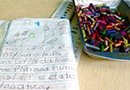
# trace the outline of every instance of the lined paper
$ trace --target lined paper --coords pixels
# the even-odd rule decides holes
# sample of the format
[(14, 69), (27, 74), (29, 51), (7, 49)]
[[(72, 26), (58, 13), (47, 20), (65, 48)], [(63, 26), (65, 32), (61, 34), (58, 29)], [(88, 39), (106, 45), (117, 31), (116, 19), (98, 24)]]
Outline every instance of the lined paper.
[(43, 19), (24, 18), (20, 18), (11, 21), (8, 28), (8, 33), (4, 41), (3, 46), (1, 51), (0, 66), (0, 90), (30, 90), (30, 89), (37, 90), (79, 90), (76, 65), (75, 60), (72, 42), (69, 20), (65, 19), (47, 19), (49, 18)]

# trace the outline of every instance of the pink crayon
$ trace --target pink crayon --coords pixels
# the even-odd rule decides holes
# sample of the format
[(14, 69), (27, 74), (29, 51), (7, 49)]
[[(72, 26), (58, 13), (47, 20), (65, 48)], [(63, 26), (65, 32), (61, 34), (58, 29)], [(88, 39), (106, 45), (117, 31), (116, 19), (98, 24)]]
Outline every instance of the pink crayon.
[(101, 20), (97, 20), (99, 21), (99, 23), (106, 25), (106, 22)]

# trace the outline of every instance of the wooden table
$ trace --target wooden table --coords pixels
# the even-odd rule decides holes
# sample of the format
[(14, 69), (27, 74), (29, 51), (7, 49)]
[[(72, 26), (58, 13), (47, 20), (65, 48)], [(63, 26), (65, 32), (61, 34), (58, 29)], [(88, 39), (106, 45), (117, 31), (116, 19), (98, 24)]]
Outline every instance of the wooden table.
[[(88, 56), (83, 50), (78, 66), (78, 74), (80, 90), (130, 90), (130, 62), (128, 61), (120, 61), (108, 60), (97, 58), (96, 59)], [(62, 2), (64, 0), (0, 0), (0, 19), (3, 20), (11, 20), (17, 18), (29, 17), (34, 18), (49, 18), (53, 13), (59, 6)]]

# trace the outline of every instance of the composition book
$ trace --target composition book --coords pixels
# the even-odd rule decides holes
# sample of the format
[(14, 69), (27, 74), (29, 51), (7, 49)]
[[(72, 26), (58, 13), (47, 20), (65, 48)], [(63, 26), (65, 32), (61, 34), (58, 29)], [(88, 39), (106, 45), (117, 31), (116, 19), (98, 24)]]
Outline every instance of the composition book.
[(79, 90), (77, 71), (74, 54), (73, 48), (72, 41), (70, 26), (69, 20), (65, 19), (58, 19), (40, 18), (36, 19), (32, 18), (18, 18), (20, 19), (15, 19), (11, 21), (4, 22), (0, 27), (0, 31), (1, 35), (0, 40), (0, 44), (1, 48), (0, 53), (0, 90)]

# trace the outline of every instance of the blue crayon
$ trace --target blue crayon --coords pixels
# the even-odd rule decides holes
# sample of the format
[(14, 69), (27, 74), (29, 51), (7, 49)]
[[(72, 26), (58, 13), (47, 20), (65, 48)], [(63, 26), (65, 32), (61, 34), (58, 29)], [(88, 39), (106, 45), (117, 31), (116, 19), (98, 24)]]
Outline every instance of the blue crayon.
[(94, 44), (93, 40), (90, 44), (90, 45), (94, 45)]
[(110, 9), (110, 7), (108, 6), (102, 6), (102, 8), (106, 8)]
[(115, 30), (109, 30), (107, 31), (108, 35), (110, 33), (115, 33), (117, 31)]
[(88, 16), (88, 20), (92, 23), (93, 22), (92, 19), (91, 20)]
[(83, 11), (83, 13), (87, 13), (87, 11)]
[(93, 29), (96, 30), (97, 27), (99, 23), (99, 21), (97, 21)]
[(60, 17), (60, 19), (65, 19), (65, 17)]
[(92, 28), (90, 28), (91, 32), (92, 35), (94, 32)]

